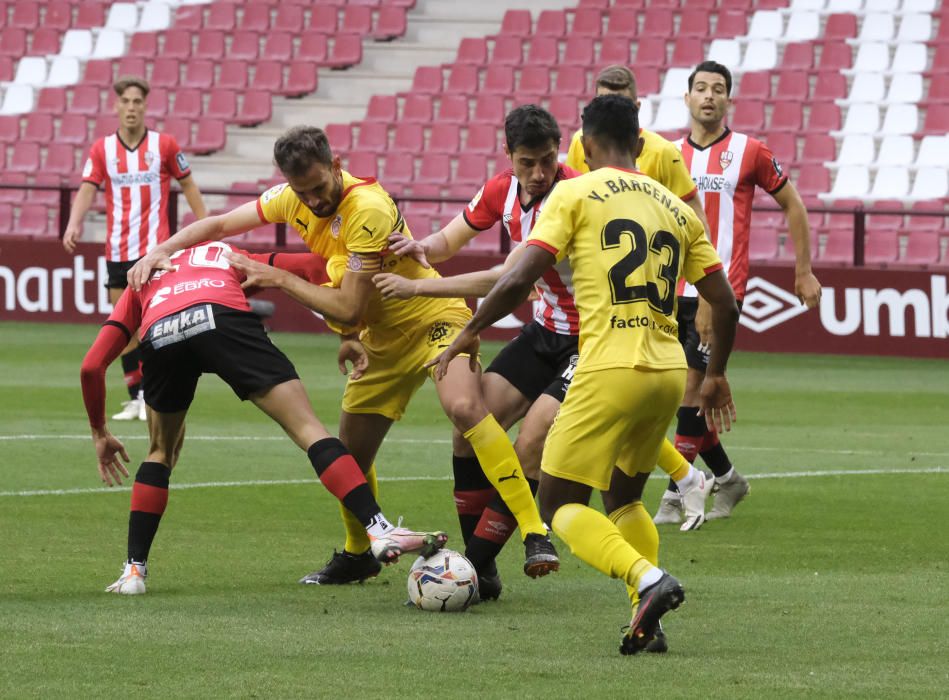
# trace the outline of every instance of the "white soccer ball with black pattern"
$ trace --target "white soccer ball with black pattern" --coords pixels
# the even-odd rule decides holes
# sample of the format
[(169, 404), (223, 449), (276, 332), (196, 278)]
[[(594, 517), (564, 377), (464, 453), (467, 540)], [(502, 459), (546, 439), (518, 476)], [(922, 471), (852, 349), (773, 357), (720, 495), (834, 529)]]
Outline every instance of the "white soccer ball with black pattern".
[(409, 573), (407, 585), (409, 601), (418, 608), (423, 610), (443, 612), (458, 612), (466, 610), (470, 605), (478, 600), (478, 581), (475, 569), (471, 562), (460, 553), (447, 549), (443, 549), (430, 557), (426, 558), (419, 557), (413, 565)]

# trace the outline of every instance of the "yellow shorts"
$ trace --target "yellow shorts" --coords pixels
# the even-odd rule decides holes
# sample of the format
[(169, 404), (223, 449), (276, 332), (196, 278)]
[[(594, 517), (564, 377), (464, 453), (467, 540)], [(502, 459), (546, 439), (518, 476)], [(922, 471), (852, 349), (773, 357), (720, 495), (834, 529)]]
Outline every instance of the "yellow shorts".
[(401, 419), (410, 400), (434, 369), (423, 366), (446, 349), (471, 318), (471, 312), (466, 308), (462, 310), (446, 310), (439, 319), (410, 329), (366, 329), (360, 337), (369, 357), (368, 369), (360, 379), (347, 381), (342, 402), (342, 409), (349, 413), (366, 413), (379, 414), (395, 420)]
[(553, 476), (585, 484), (599, 490), (608, 490), (614, 466), (631, 476), (637, 473), (651, 471), (655, 466), (661, 444), (681, 402), (685, 387), (686, 369), (654, 371), (628, 368), (611, 368), (576, 374), (545, 444), (541, 465), (541, 470)]

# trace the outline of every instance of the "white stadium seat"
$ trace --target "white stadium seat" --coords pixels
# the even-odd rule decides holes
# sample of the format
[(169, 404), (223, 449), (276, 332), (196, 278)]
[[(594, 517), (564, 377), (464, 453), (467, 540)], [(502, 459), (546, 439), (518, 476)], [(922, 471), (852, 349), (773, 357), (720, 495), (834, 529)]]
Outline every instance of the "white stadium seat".
[(914, 104), (895, 104), (888, 107), (884, 119), (881, 129), (881, 133), (885, 135), (892, 135), (911, 134), (917, 131), (919, 124), (918, 107)]
[(650, 129), (657, 131), (670, 131), (685, 128), (688, 124), (689, 114), (683, 100), (680, 95), (680, 97), (662, 99), (660, 102)]
[(171, 10), (169, 4), (165, 2), (147, 2), (144, 6), (142, 11), (137, 30), (141, 32), (151, 32), (165, 30), (171, 25)]
[(712, 41), (706, 56), (706, 60), (715, 61), (727, 66), (736, 66), (740, 64), (741, 54), (741, 47), (738, 41), (730, 39), (716, 39)]
[(820, 15), (816, 12), (794, 12), (790, 16), (784, 37), (785, 40), (794, 42), (807, 41), (812, 41), (818, 38), (820, 34)]
[(852, 105), (848, 108), (842, 131), (847, 134), (873, 134), (879, 130), (879, 110), (875, 104), (869, 104), (859, 103)]
[(653, 115), (653, 104), (651, 100), (644, 98), (642, 98), (640, 102), (639, 115), (639, 123), (642, 128), (648, 128), (652, 121)]
[(46, 86), (51, 87), (57, 87), (77, 84), (80, 80), (81, 74), (79, 60), (73, 57), (64, 57), (58, 56), (52, 60), (48, 76), (46, 82)]
[(883, 100), (885, 93), (884, 79), (882, 73), (875, 73), (863, 72), (857, 74), (854, 78), (851, 84), (847, 100), (852, 103), (876, 103)]
[(834, 199), (845, 199), (860, 198), (865, 197), (869, 189), (869, 170), (863, 166), (846, 166), (838, 169), (829, 198)]
[(773, 10), (761, 10), (753, 13), (749, 29), (748, 30), (748, 36), (758, 39), (779, 39), (783, 34), (783, 18), (781, 12)]
[(949, 135), (944, 136), (926, 136), (921, 140), (917, 157), (915, 164), (918, 167), (945, 167), (946, 162), (949, 161)]
[(888, 41), (894, 36), (894, 19), (892, 14), (874, 13), (865, 16), (862, 23), (858, 37), (858, 41)]
[(922, 43), (917, 43), (902, 43), (897, 46), (892, 65), (892, 71), (902, 73), (923, 73), (927, 68), (928, 58), (926, 45)]
[(46, 82), (48, 69), (47, 63), (44, 58), (36, 57), (24, 57), (19, 60), (17, 64), (17, 68), (14, 80), (15, 84), (41, 86)]
[(874, 161), (875, 143), (873, 137), (867, 134), (849, 134), (843, 137), (837, 158), (836, 163), (842, 166), (851, 165), (868, 165)]
[(124, 32), (133, 32), (138, 24), (138, 10), (134, 3), (120, 3), (115, 3), (110, 6), (105, 26), (108, 29), (116, 30)]
[(122, 31), (105, 29), (99, 32), (92, 57), (98, 59), (119, 57), (125, 54), (125, 35)]
[(923, 77), (918, 73), (899, 73), (892, 75), (890, 83), (890, 88), (886, 98), (889, 103), (917, 103), (921, 101), (923, 97)]
[(746, 71), (757, 71), (774, 69), (777, 64), (777, 48), (775, 42), (769, 39), (755, 39), (750, 41), (745, 50), (744, 59), (741, 65), (741, 70)]
[(936, 9), (939, 0), (903, 0), (902, 10), (907, 13), (933, 13)]
[(791, 0), (789, 9), (793, 11), (791, 15), (792, 19), (798, 12), (817, 12), (823, 9), (825, 4), (825, 0)]
[(876, 163), (879, 166), (908, 166), (913, 163), (914, 153), (914, 143), (912, 137), (905, 135), (890, 135), (883, 138), (877, 158)]
[(69, 30), (65, 33), (59, 55), (85, 59), (91, 57), (93, 46), (92, 32), (88, 30), (74, 30)]
[(899, 9), (901, 0), (866, 0), (863, 8), (865, 12), (870, 13), (874, 12), (885, 13), (891, 13), (896, 11)]
[(876, 175), (870, 197), (874, 199), (899, 199), (905, 197), (908, 193), (910, 188), (909, 181), (909, 171), (906, 167), (893, 166), (879, 169)]
[(33, 110), (34, 94), (33, 87), (28, 85), (11, 84), (7, 86), (4, 94), (2, 106), (0, 106), (0, 115), (12, 115), (28, 113)]
[(863, 4), (863, 0), (829, 0), (825, 9), (827, 13), (853, 13), (861, 11)]
[(927, 14), (907, 14), (902, 17), (899, 30), (897, 34), (897, 41), (904, 42), (924, 42), (930, 40), (932, 33), (932, 24), (931, 15)]
[(889, 49), (887, 43), (877, 42), (865, 42), (860, 44), (853, 67), (854, 73), (867, 72), (881, 72), (886, 71), (889, 65)]
[(919, 169), (916, 173), (912, 190), (910, 197), (914, 199), (941, 199), (949, 195), (949, 174), (944, 165), (940, 167), (928, 167)]
[(681, 100), (682, 96), (686, 91), (688, 83), (688, 78), (691, 73), (691, 68), (673, 68), (666, 71), (660, 94), (662, 98), (676, 96)]

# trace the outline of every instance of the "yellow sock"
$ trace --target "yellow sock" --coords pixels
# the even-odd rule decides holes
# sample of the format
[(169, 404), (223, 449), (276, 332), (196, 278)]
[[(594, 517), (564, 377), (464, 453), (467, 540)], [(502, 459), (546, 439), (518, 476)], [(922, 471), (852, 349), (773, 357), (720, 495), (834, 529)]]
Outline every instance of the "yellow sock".
[(546, 534), (546, 530), (514, 449), (506, 433), (490, 413), (482, 421), (463, 435), (471, 445), (486, 475), (516, 519), (523, 539), (530, 533)]
[[(610, 513), (609, 518), (616, 526), (625, 540), (654, 566), (658, 567), (659, 534), (651, 517), (641, 501), (636, 501)], [(633, 605), (638, 604), (638, 588), (627, 585), (628, 594)]]
[[(340, 502), (339, 507), (346, 532), (346, 538), (344, 550), (353, 554), (360, 554), (370, 549), (370, 541), (363, 524)], [(369, 471), (364, 475), (374, 497), (378, 497), (378, 486), (375, 465), (371, 464)]]
[(567, 504), (558, 509), (551, 524), (555, 533), (569, 545), (574, 555), (608, 576), (622, 580), (635, 591), (638, 587), (639, 581), (643, 574), (653, 568), (652, 564), (624, 538), (619, 529), (607, 517), (590, 507), (578, 504)]
[(679, 481), (687, 476), (691, 465), (675, 448), (673, 444), (667, 439), (665, 439), (660, 449), (660, 453), (657, 462), (658, 466), (674, 480)]

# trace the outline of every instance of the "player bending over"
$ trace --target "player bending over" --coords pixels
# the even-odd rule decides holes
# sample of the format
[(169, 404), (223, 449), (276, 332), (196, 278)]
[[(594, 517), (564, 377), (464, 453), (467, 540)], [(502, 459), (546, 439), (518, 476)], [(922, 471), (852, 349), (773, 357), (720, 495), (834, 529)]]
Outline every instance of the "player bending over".
[[(106, 591), (131, 595), (144, 593), (149, 552), (167, 503), (169, 481), (184, 439), (185, 417), (202, 373), (215, 373), (224, 380), (243, 401), (248, 399), (278, 423), (306, 454), (322, 483), (360, 521), (371, 543), (371, 553), (379, 562), (392, 563), (404, 552), (433, 553), (446, 542), (446, 534), (413, 532), (393, 525), (386, 519), (357, 464), (338, 438), (331, 436), (313, 412), (307, 394), (290, 360), (270, 342), (258, 317), (252, 313), (240, 285), (244, 278), (224, 257), (233, 248), (217, 241), (180, 251), (171, 257), (171, 269), (158, 271), (136, 291), (126, 289), (85, 357), (81, 372), (83, 396), (92, 431), (100, 476), (106, 485), (120, 484), (122, 476), (130, 475), (121, 460), (130, 461), (123, 444), (108, 431), (104, 415), (106, 369), (137, 332), (141, 343), (145, 402), (149, 409), (150, 452), (136, 474), (132, 490), (127, 559), (122, 575)], [(323, 260), (311, 254), (273, 254), (250, 256), (265, 264), (269, 262), (318, 284), (326, 279)]]
[[(675, 578), (658, 568), (658, 533), (641, 501), (644, 484), (655, 465), (667, 429), (684, 394), (686, 363), (676, 335), (676, 284), (680, 275), (694, 283), (711, 305), (715, 345), (701, 393), (700, 408), (709, 423), (726, 430), (736, 415), (724, 369), (734, 339), (738, 310), (721, 265), (696, 215), (666, 188), (636, 171), (636, 158), (642, 147), (635, 104), (628, 98), (612, 95), (595, 98), (583, 111), (583, 146), (592, 172), (557, 185), (514, 268), (500, 280), (468, 324), (438, 360), (438, 373), (459, 353), (477, 351), (478, 332), (511, 311), (523, 299), (537, 278), (562, 258), (569, 258), (580, 319), (580, 356), (569, 392), (544, 447), (539, 495), (541, 512), (575, 555), (603, 573), (626, 582), (633, 615), (620, 652), (631, 655), (644, 649), (654, 639), (662, 615), (685, 600), (683, 588)], [(607, 516), (587, 506), (592, 489), (603, 490)]]

